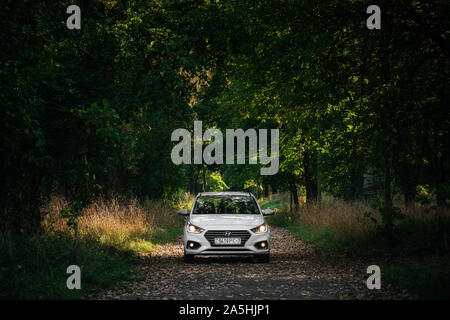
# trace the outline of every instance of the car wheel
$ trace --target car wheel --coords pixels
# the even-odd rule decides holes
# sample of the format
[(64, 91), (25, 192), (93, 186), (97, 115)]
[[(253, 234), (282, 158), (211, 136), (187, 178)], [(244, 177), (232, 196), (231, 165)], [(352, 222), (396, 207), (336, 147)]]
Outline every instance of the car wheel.
[(184, 253), (184, 262), (189, 263), (193, 263), (194, 261), (194, 255), (192, 254), (188, 254)]
[(270, 261), (270, 254), (262, 254), (260, 255), (256, 255), (255, 257), (257, 261), (257, 262), (262, 263), (269, 263)]

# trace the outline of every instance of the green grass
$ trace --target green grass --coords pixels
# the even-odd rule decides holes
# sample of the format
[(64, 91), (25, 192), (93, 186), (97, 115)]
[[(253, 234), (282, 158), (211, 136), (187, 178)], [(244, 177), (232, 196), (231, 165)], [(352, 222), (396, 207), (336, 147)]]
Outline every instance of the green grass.
[(260, 204), (261, 209), (266, 209), (270, 208), (271, 209), (280, 208), (281, 206), (281, 199), (273, 199), (265, 201)]
[(450, 275), (448, 271), (450, 270), (450, 258), (432, 258), (418, 263), (410, 264), (394, 265), (381, 267), (382, 273), (382, 279), (396, 288), (401, 289), (405, 289), (412, 294), (421, 299), (450, 299)]
[[(137, 262), (136, 256), (131, 252), (119, 251), (115, 248), (102, 245), (97, 241), (86, 239), (75, 240), (66, 234), (36, 236), (14, 235), (4, 231), (0, 231), (0, 255), (2, 256), (0, 270), (0, 298), (5, 299), (78, 299), (87, 294), (107, 287), (121, 280), (129, 279), (133, 277), (132, 265)], [(67, 276), (66, 271), (68, 266), (74, 264), (81, 267), (81, 290), (69, 290), (66, 286)]]
[(285, 211), (274, 215), (274, 216), (267, 218), (269, 224), (279, 226), (285, 228), (290, 231), (293, 236), (307, 243), (312, 244), (316, 248), (324, 252), (332, 253), (333, 252), (342, 252), (346, 251), (345, 244), (334, 237), (331, 231), (325, 228), (319, 229), (314, 229), (289, 215), (289, 214)]
[[(341, 235), (335, 234), (333, 230), (319, 223), (314, 227), (304, 222), (299, 215), (291, 212), (286, 208), (277, 211), (275, 215), (267, 219), (270, 224), (284, 227), (291, 231), (297, 238), (312, 244), (319, 249), (328, 252), (344, 253), (356, 256), (412, 256), (435, 255), (446, 255), (450, 250), (450, 215), (437, 215), (432, 219), (421, 220), (414, 217), (408, 217), (397, 222), (392, 236), (388, 238), (379, 223), (363, 233), (341, 232)], [(280, 208), (281, 202), (279, 198), (273, 198), (261, 203), (261, 207)], [(357, 219), (363, 219), (361, 213), (361, 218), (357, 217), (353, 223), (357, 223)], [(339, 215), (337, 206), (335, 214)]]
[(344, 253), (353, 256), (361, 257), (366, 256), (413, 256), (436, 255), (447, 255), (449, 251), (450, 235), (450, 218), (445, 217), (427, 221), (422, 221), (414, 219), (406, 219), (400, 222), (396, 225), (392, 239), (388, 238), (381, 228), (375, 229), (370, 233), (356, 236), (347, 234), (344, 238), (335, 236), (332, 231), (326, 228), (313, 228), (292, 215), (287, 211), (282, 211), (267, 219), (270, 224), (280, 226), (286, 228), (297, 238), (313, 245), (318, 249), (327, 252)]
[[(386, 264), (381, 266), (382, 274), (382, 282), (388, 283), (400, 290), (405, 289), (410, 293), (421, 299), (450, 299), (450, 276), (448, 272), (450, 268), (449, 246), (450, 240), (450, 220), (448, 216), (437, 217), (427, 220), (422, 220), (411, 218), (407, 218), (401, 221), (396, 225), (393, 239), (388, 239), (381, 229), (374, 229), (372, 233), (361, 234), (357, 236), (348, 235), (344, 238), (337, 237), (329, 228), (314, 228), (304, 223), (297, 217), (285, 209), (279, 211), (273, 216), (267, 219), (270, 224), (287, 228), (296, 238), (311, 244), (322, 252), (345, 254), (355, 257), (368, 257), (372, 259), (378, 257), (388, 258), (383, 260), (388, 262), (390, 257), (406, 257), (413, 262), (406, 264)], [(263, 203), (263, 207), (276, 207), (278, 202), (274, 199)]]
[[(48, 214), (43, 222), (40, 234), (13, 233), (5, 227), (0, 227), (0, 299), (80, 299), (91, 293), (110, 287), (120, 281), (134, 278), (133, 265), (138, 263), (140, 254), (156, 251), (159, 245), (174, 241), (182, 232), (183, 219), (176, 214), (174, 206), (163, 201), (149, 200), (142, 204), (134, 199), (120, 200), (99, 198), (84, 209), (83, 215), (78, 218), (78, 231), (76, 236), (59, 213), (65, 204), (64, 199), (55, 198), (45, 209)], [(66, 282), (69, 275), (66, 271), (69, 265), (78, 265), (81, 269), (81, 290), (67, 290)]]
[(157, 228), (151, 235), (151, 242), (157, 245), (162, 244), (166, 244), (174, 241), (183, 231), (181, 227), (160, 227), (162, 228)]
[(142, 253), (152, 252), (157, 250), (159, 245), (169, 243), (174, 241), (182, 232), (181, 228), (177, 227), (171, 227), (161, 228), (161, 227), (155, 229), (150, 235), (146, 236), (142, 236), (136, 237), (125, 242), (124, 247), (129, 250), (137, 254)]
[[(49, 233), (39, 236), (30, 236), (19, 234), (13, 235), (7, 231), (0, 229), (0, 256), (2, 257), (0, 265), (0, 299), (80, 299), (89, 294), (109, 287), (120, 281), (134, 279), (133, 265), (138, 263), (138, 253), (156, 251), (159, 245), (173, 241), (181, 232), (181, 228), (176, 227), (158, 228), (147, 237), (139, 237), (129, 240), (119, 248), (101, 243), (100, 239), (90, 239), (85, 237), (76, 239), (65, 233)], [(67, 267), (73, 264), (80, 266), (81, 270), (81, 290), (70, 290), (65, 286), (68, 275), (66, 271)]]
[[(390, 245), (380, 232), (363, 238), (347, 239), (337, 239), (330, 230), (322, 229), (314, 229), (298, 221), (289, 221), (284, 217), (273, 216), (270, 224), (281, 226), (287, 229), (297, 238), (311, 244), (316, 248), (325, 253), (342, 253), (355, 257), (384, 257), (388, 256), (397, 257), (405, 256), (421, 261), (416, 263), (408, 264), (385, 265), (381, 267), (383, 281), (400, 290), (406, 289), (410, 293), (420, 299), (450, 299), (450, 259), (444, 237), (449, 235), (446, 231), (449, 225), (447, 221), (422, 223), (419, 225), (417, 221), (405, 221), (397, 226), (394, 244)], [(437, 258), (422, 258), (435, 254), (441, 255)]]
[(121, 244), (116, 246), (116, 248), (120, 248), (120, 251), (129, 251), (132, 253), (136, 254), (152, 252), (157, 250), (159, 245), (168, 243), (172, 242), (182, 233), (182, 229), (179, 227), (157, 227), (151, 234), (145, 235), (139, 235), (121, 242)]
[(333, 234), (328, 230), (324, 229), (318, 230), (314, 230), (306, 225), (301, 223), (295, 223), (285, 227), (294, 235), (294, 236), (306, 242), (314, 245), (318, 249), (324, 252), (334, 252), (342, 250), (342, 244), (333, 240)]

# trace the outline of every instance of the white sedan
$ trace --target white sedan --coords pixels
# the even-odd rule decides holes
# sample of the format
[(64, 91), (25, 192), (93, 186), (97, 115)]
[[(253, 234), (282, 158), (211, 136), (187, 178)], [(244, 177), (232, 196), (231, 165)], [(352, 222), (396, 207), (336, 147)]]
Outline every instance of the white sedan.
[(254, 255), (260, 262), (268, 262), (270, 250), (270, 229), (263, 216), (273, 215), (274, 211), (270, 209), (261, 210), (255, 198), (251, 193), (243, 192), (205, 192), (197, 195), (190, 212), (186, 209), (179, 210), (179, 214), (187, 217), (184, 229), (184, 261), (193, 262), (195, 255)]

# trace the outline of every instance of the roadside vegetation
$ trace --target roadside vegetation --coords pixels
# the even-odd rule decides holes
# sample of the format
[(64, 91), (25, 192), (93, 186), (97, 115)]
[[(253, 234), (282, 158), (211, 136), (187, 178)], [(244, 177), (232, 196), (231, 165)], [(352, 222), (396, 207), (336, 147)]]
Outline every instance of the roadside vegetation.
[(409, 292), (416, 294), (420, 299), (450, 299), (450, 276), (448, 272), (450, 269), (450, 258), (448, 257), (441, 257), (423, 258), (415, 263), (405, 264), (400, 264), (381, 266), (383, 280), (399, 289), (405, 289)]
[[(83, 209), (80, 216), (75, 218), (65, 217), (70, 209), (69, 203), (63, 197), (54, 197), (43, 210), (44, 217), (41, 234), (13, 233), (5, 228), (0, 228), (0, 253), (2, 260), (0, 272), (1, 298), (5, 299), (78, 299), (97, 290), (103, 289), (120, 281), (134, 278), (133, 266), (138, 260), (139, 254), (151, 252), (157, 249), (159, 244), (171, 242), (181, 233), (183, 220), (176, 215), (176, 209), (193, 200), (189, 194), (179, 193), (177, 198), (162, 200), (146, 200), (140, 202), (136, 199), (119, 199), (121, 197), (99, 198)], [(81, 290), (68, 290), (66, 286), (66, 268), (73, 264), (81, 266), (82, 286)]]
[[(75, 297), (131, 275), (131, 263), (139, 253), (155, 250), (158, 244), (173, 239), (179, 230), (174, 208), (188, 205), (189, 195), (205, 191), (240, 190), (266, 197), (269, 205), (281, 208), (273, 220), (325, 251), (337, 251), (355, 255), (441, 255), (448, 247), (450, 193), (449, 82), (450, 68), (448, 0), (385, 1), (381, 3), (383, 17), (382, 32), (365, 28), (367, 1), (248, 0), (232, 1), (82, 1), (82, 30), (69, 30), (66, 26), (66, 5), (59, 1), (5, 1), (0, 14), (0, 33), (3, 40), (0, 55), (0, 217), (0, 296), (22, 298)], [(175, 130), (196, 131), (194, 121), (202, 121), (200, 136), (209, 129), (243, 129), (249, 138), (222, 141), (234, 151), (244, 142), (245, 158), (228, 157), (226, 163), (195, 160), (220, 137), (201, 139), (200, 153), (180, 151), (180, 156), (195, 159), (192, 165), (174, 163), (171, 156), (178, 143), (172, 139)], [(83, 292), (61, 292), (67, 264), (83, 264)], [(266, 130), (278, 142), (276, 150), (261, 147), (260, 138), (253, 149), (252, 130)], [(261, 149), (279, 160), (276, 175), (261, 175)], [(185, 141), (198, 145), (196, 137)], [(292, 203), (293, 211), (283, 209)], [(215, 159), (221, 148), (213, 151)], [(367, 204), (359, 199), (372, 199)]]
[[(271, 196), (261, 202), (263, 208), (276, 208), (276, 214), (269, 218), (271, 224), (287, 228), (293, 235), (302, 240), (312, 244), (321, 251), (332, 254), (345, 254), (349, 256), (371, 258), (378, 257), (383, 261), (382, 268), (382, 279), (400, 289), (406, 289), (420, 298), (428, 299), (450, 298), (450, 280), (447, 274), (449, 269), (450, 259), (449, 255), (450, 215), (448, 210), (417, 204), (413, 207), (404, 207), (399, 200), (398, 207), (400, 214), (394, 225), (394, 237), (389, 237), (384, 228), (380, 211), (367, 202), (361, 201), (347, 202), (329, 197), (325, 197), (320, 205), (314, 204), (307, 205), (303, 203), (298, 209), (289, 209), (289, 195), (282, 194)], [(393, 258), (392, 263), (386, 262)], [(394, 261), (405, 261), (400, 263)]]

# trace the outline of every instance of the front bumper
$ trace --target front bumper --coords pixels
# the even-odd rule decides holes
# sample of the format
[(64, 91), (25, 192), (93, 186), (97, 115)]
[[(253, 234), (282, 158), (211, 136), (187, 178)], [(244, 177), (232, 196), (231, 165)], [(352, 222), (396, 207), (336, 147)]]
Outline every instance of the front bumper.
[[(247, 255), (268, 254), (270, 249), (270, 229), (264, 233), (255, 233), (250, 230), (246, 230), (251, 236), (245, 241), (244, 245), (239, 246), (235, 245), (231, 246), (222, 246), (224, 245), (216, 246), (211, 244), (205, 236), (208, 231), (207, 229), (201, 233), (193, 233), (187, 232), (185, 227), (184, 234), (184, 248), (186, 254), (199, 255)], [(190, 248), (187, 244), (191, 241), (197, 243), (201, 246), (194, 249)], [(254, 246), (263, 241), (267, 242), (266, 248), (262, 249)], [(238, 231), (236, 230), (230, 230), (219, 230), (222, 231)]]

